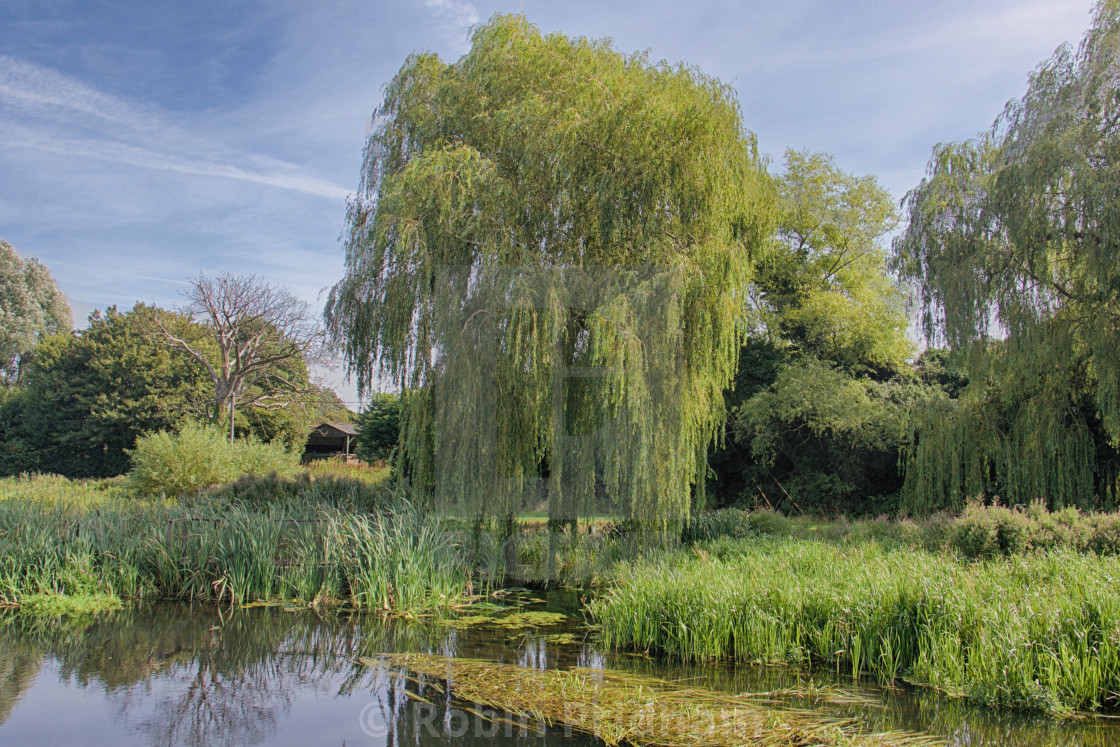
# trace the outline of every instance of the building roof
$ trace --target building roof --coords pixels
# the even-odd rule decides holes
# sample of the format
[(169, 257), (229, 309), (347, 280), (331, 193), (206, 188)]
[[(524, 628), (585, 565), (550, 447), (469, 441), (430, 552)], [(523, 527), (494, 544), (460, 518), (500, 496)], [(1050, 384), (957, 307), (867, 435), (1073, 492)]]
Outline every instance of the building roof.
[[(319, 425), (314, 430), (324, 436), (335, 435), (354, 436), (358, 435), (358, 429), (354, 424), (346, 423), (331, 423), (327, 422)], [(331, 434), (332, 429), (337, 434)]]

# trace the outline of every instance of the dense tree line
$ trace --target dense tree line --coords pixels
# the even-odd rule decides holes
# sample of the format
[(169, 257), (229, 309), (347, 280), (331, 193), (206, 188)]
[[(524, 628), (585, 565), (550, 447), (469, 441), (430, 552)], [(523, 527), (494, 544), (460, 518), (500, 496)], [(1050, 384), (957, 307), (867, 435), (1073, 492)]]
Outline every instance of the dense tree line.
[[(36, 335), (25, 335), (12, 358), (18, 362), (18, 378), (10, 377), (8, 386), (0, 390), (0, 475), (42, 472), (83, 478), (115, 476), (129, 470), (129, 452), (142, 434), (176, 429), (186, 422), (211, 420), (228, 413), (214, 408), (214, 382), (204, 360), (220, 366), (221, 356), (211, 330), (188, 315), (141, 304), (126, 312), (113, 307), (92, 313), (84, 330), (72, 332), (57, 321), (40, 325)], [(240, 392), (246, 400), (231, 425), (233, 433), (281, 443), (291, 450), (302, 450), (312, 423), (325, 415), (344, 420), (336, 395), (310, 384), (307, 366), (300, 354), (270, 361), (270, 377), (245, 380)], [(53, 299), (64, 298), (44, 270), (36, 270), (28, 286), (57, 309), (69, 309)], [(191, 356), (165, 342), (165, 334), (192, 346), (198, 357)], [(281, 401), (276, 396), (275, 379), (282, 379), (289, 397)], [(49, 282), (49, 293), (40, 289)], [(42, 266), (28, 262), (33, 270)]]
[(974, 495), (1025, 504), (1040, 498), (1052, 507), (1115, 508), (1120, 502), (1120, 174), (1120, 2), (1105, 0), (1097, 5), (1092, 26), (1076, 50), (1064, 46), (1032, 73), (1024, 98), (1010, 102), (992, 128), (973, 140), (936, 146), (925, 180), (906, 196), (907, 224), (895, 247), (894, 267), (919, 291), (925, 335), (951, 347), (953, 364), (969, 370), (969, 384), (957, 401), (936, 403), (916, 415), (908, 436), (905, 502), (915, 510), (956, 509)]
[[(615, 53), (608, 42), (541, 34), (522, 17), (498, 16), (474, 31), (470, 53), (451, 65), (428, 53), (411, 56), (390, 84), (366, 149), (359, 195), (349, 207), (346, 275), (330, 292), (325, 320), (362, 392), (383, 381), (405, 395), (377, 395), (361, 417), (360, 453), (370, 461), (397, 455), (417, 493), (482, 516), (511, 516), (529, 497), (547, 496), (554, 527), (604, 508), (631, 519), (673, 521), (700, 505), (770, 505), (786, 510), (862, 513), (955, 509), (974, 496), (1022, 504), (1041, 497), (1052, 506), (1115, 507), (1120, 497), (1120, 174), (1120, 0), (1103, 0), (1079, 49), (1063, 48), (1031, 75), (1027, 92), (976, 140), (936, 146), (926, 177), (897, 208), (874, 177), (847, 174), (827, 155), (789, 151), (779, 173), (769, 173), (730, 89), (697, 70)], [(300, 350), (261, 376), (236, 371), (237, 345), (213, 347), (221, 313), (191, 317), (146, 307), (97, 314), (80, 333), (66, 333), (64, 300), (42, 267), (0, 247), (4, 383), (0, 393), (0, 473), (38, 470), (99, 476), (121, 472), (137, 434), (237, 409), (231, 428), (297, 445), (306, 433), (309, 407), (262, 407), (280, 391), (333, 408), (308, 385), (305, 360), (315, 332), (301, 322), (263, 351)], [(920, 305), (920, 328), (935, 347), (920, 352), (907, 334), (911, 293)], [(260, 334), (286, 329), (282, 320), (247, 324), (242, 342), (254, 351)], [(289, 295), (264, 295), (297, 312)]]
[(906, 296), (887, 273), (885, 238), (898, 221), (890, 195), (871, 177), (858, 177), (842, 172), (828, 155), (787, 152), (784, 171), (776, 176), (780, 209), (778, 226), (749, 288), (748, 329), (733, 387), (725, 395), (729, 416), (724, 441), (709, 454), (711, 501), (717, 505), (764, 505), (789, 510), (864, 513), (895, 511), (902, 478), (897, 462), (908, 415), (914, 405), (946, 395), (929, 370), (935, 356), (926, 355), (913, 365), (914, 346), (907, 336)]

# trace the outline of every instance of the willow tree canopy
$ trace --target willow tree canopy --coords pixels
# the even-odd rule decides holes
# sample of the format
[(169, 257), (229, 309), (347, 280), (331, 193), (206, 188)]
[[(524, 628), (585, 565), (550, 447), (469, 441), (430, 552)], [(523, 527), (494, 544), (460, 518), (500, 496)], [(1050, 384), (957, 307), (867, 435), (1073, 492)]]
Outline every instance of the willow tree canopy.
[(443, 501), (483, 514), (509, 514), (529, 490), (547, 493), (553, 518), (570, 519), (600, 500), (631, 518), (681, 518), (723, 415), (722, 391), (734, 373), (742, 332), (742, 293), (749, 280), (752, 254), (772, 231), (774, 193), (731, 89), (687, 66), (651, 65), (644, 56), (622, 56), (606, 42), (541, 34), (520, 16), (497, 16), (473, 33), (471, 51), (450, 66), (431, 53), (413, 54), (389, 84), (366, 148), (359, 193), (349, 207), (345, 278), (330, 293), (325, 315), (362, 390), (386, 382), (408, 391), (402, 416), (402, 443), (416, 485)]
[(57, 286), (46, 268), (33, 258), (24, 261), (10, 244), (0, 239), (0, 387), (9, 387), (15, 385), (19, 376), (22, 357), (31, 350), (40, 338), (72, 329), (72, 323), (70, 306), (65, 296)]
[(896, 267), (920, 289), (926, 334), (969, 354), (970, 390), (959, 410), (932, 414), (920, 426), (911, 469), (913, 489), (927, 501), (941, 493), (978, 492), (992, 479), (1017, 502), (1043, 497), (1055, 502), (1088, 504), (1115, 488), (1115, 476), (1099, 460), (1114, 457), (1120, 438), (1120, 202), (1120, 1), (1106, 0), (1097, 5), (1092, 26), (1076, 51), (1064, 46), (1032, 73), (1025, 97), (1010, 103), (992, 129), (974, 141), (936, 146), (926, 179), (905, 198), (910, 221), (896, 245)]

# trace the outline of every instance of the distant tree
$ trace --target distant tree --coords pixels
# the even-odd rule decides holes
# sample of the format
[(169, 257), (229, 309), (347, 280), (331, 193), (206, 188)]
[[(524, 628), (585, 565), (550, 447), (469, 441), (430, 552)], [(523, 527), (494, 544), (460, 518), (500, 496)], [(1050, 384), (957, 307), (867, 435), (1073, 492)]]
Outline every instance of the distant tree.
[(379, 378), (411, 393), (401, 415), (402, 445), (418, 491), (479, 515), (510, 517), (545, 478), (552, 526), (571, 526), (577, 517), (602, 507), (637, 520), (658, 523), (686, 518), (708, 445), (723, 423), (722, 391), (734, 373), (742, 333), (739, 295), (749, 279), (752, 259), (772, 229), (773, 191), (731, 88), (690, 67), (652, 64), (642, 55), (624, 57), (603, 41), (542, 34), (521, 16), (498, 16), (473, 32), (471, 51), (450, 65), (431, 54), (413, 54), (389, 84), (367, 147), (359, 196), (350, 206), (346, 277), (331, 290), (327, 320), (363, 390)]
[(1076, 50), (1064, 46), (1032, 72), (1024, 98), (1010, 102), (991, 129), (972, 141), (936, 145), (924, 180), (906, 196), (907, 223), (894, 245), (894, 267), (916, 287), (922, 306), (922, 323), (927, 337), (950, 348), (955, 365), (968, 365), (968, 385), (956, 404), (934, 406), (914, 423), (907, 465), (907, 500), (916, 511), (960, 507), (968, 496), (995, 495), (1020, 504), (1042, 497), (1052, 505), (1116, 506), (1120, 499), (1120, 213), (1120, 1), (1103, 0), (1096, 5), (1091, 27)]
[(191, 323), (186, 317), (139, 304), (123, 314), (114, 307), (90, 315), (88, 328), (78, 333), (46, 336), (25, 358), (21, 383), (0, 406), (0, 473), (8, 475), (29, 471), (50, 472), (75, 477), (102, 477), (125, 473), (129, 466), (128, 452), (142, 433), (176, 428), (181, 421), (204, 416), (207, 397), (207, 379), (201, 370), (160, 343), (153, 342), (147, 334), (155, 317), (166, 327), (185, 335)]
[(751, 333), (740, 355), (734, 390), (725, 395), (730, 415), (725, 444), (708, 455), (716, 480), (711, 488), (718, 503), (758, 502), (780, 507), (861, 513), (886, 508), (879, 496), (896, 494), (902, 482), (897, 466), (904, 417), (912, 403), (933, 392), (913, 378), (907, 359), (914, 349), (906, 336), (905, 296), (886, 273), (884, 240), (898, 220), (890, 195), (870, 176), (857, 177), (841, 171), (830, 156), (787, 151), (784, 171), (777, 176), (781, 210), (778, 228), (749, 290)]
[(357, 441), (357, 454), (363, 461), (370, 462), (387, 459), (398, 444), (400, 432), (400, 421), (401, 399), (400, 395), (389, 393), (374, 394), (370, 403), (359, 416), (357, 422), (360, 429)]
[(323, 422), (348, 423), (354, 422), (358, 419), (359, 415), (349, 408), (336, 392), (330, 388), (312, 383), (310, 387), (311, 391), (303, 401), (308, 409), (308, 414), (311, 419)]
[(46, 268), (34, 259), (23, 260), (9, 243), (0, 240), (0, 386), (13, 386), (18, 379), (23, 355), (29, 351), (41, 337), (67, 331), (72, 328), (71, 310), (65, 296), (57, 287)]
[(904, 295), (887, 273), (885, 237), (894, 229), (899, 218), (891, 197), (873, 176), (853, 176), (839, 169), (831, 156), (790, 151), (786, 153), (785, 170), (778, 177), (781, 211), (777, 234), (761, 264), (754, 287), (757, 316), (768, 339), (780, 341), (794, 352), (815, 356), (849, 373), (885, 379), (905, 369), (914, 347), (905, 335), (908, 324)]
[(236, 408), (254, 406), (260, 410), (282, 410), (298, 407), (300, 396), (311, 392), (307, 382), (307, 363), (320, 355), (321, 335), (317, 320), (306, 304), (284, 289), (270, 285), (253, 275), (243, 276), (224, 273), (212, 278), (199, 274), (186, 294), (189, 302), (184, 310), (205, 334), (191, 338), (180, 336), (156, 319), (156, 336), (172, 348), (192, 357), (206, 372), (213, 386), (209, 416), (214, 423), (228, 415), (230, 441), (235, 438)]

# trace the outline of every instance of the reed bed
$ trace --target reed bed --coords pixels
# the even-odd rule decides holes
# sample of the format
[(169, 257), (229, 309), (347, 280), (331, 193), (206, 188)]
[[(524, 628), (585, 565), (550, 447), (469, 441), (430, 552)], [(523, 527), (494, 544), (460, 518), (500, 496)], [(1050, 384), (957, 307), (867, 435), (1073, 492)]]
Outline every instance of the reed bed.
[(642, 650), (690, 661), (722, 660), (819, 665), (855, 676), (872, 676), (887, 684), (903, 678), (990, 706), (1044, 711), (1060, 715), (1083, 711), (1116, 711), (1120, 689), (1120, 559), (1061, 550), (979, 562), (964, 561), (948, 554), (909, 549), (887, 550), (874, 543), (843, 547), (821, 542), (784, 539), (723, 540), (637, 564), (621, 564), (613, 587), (588, 605), (607, 645), (623, 649)]
[(484, 661), (415, 654), (386, 654), (360, 660), (362, 664), (405, 670), (421, 687), (431, 687), (442, 695), (446, 684), (455, 698), (480, 706), (484, 710), (468, 709), (484, 718), (531, 720), (551, 726), (562, 725), (596, 736), (608, 744), (656, 745), (664, 747), (720, 747), (749, 744), (760, 747), (897, 746), (940, 744), (929, 737), (903, 732), (863, 734), (852, 720), (830, 718), (807, 711), (780, 710), (754, 702), (750, 698), (698, 688), (687, 688), (667, 681), (628, 673), (580, 668), (569, 670), (539, 670)]
[(128, 490), (123, 477), (95, 480), (73, 480), (56, 475), (25, 474), (19, 476), (0, 478), (0, 503), (11, 502), (35, 503), (56, 506), (62, 505), (70, 509), (94, 509), (109, 505), (128, 497)]
[(280, 599), (314, 605), (343, 601), (362, 608), (416, 614), (449, 607), (467, 600), (469, 581), (458, 543), (442, 529), (438, 518), (421, 515), (403, 498), (373, 514), (341, 510), (320, 497), (307, 496), (265, 504), (202, 497), (185, 504), (123, 500), (92, 510), (76, 510), (69, 505), (32, 501), (0, 501), (0, 604), (18, 604), (35, 595), (203, 600), (234, 604)]

